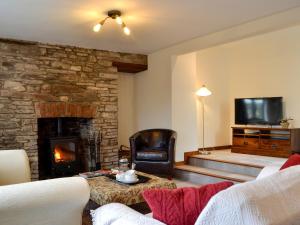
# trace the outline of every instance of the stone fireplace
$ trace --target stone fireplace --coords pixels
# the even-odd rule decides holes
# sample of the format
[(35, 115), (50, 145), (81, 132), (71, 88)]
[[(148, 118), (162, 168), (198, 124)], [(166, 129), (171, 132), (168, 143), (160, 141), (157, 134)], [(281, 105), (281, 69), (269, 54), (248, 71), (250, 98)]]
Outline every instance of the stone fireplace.
[[(104, 51), (67, 46), (54, 45), (20, 41), (0, 39), (0, 149), (25, 149), (30, 159), (33, 180), (44, 177), (45, 173), (40, 174), (40, 168), (45, 166), (41, 160), (40, 137), (42, 131), (39, 129), (41, 121), (61, 119), (63, 134), (59, 134), (54, 125), (47, 125), (50, 135), (46, 138), (49, 143), (48, 147), (52, 153), (52, 162), (58, 171), (62, 166), (73, 167), (79, 170), (88, 170), (91, 162), (82, 163), (86, 157), (90, 157), (88, 142), (88, 134), (101, 132), (101, 145), (99, 141), (97, 150), (96, 165), (107, 168), (117, 165), (118, 157), (118, 123), (117, 119), (118, 107), (118, 72), (137, 72), (147, 68), (147, 57), (143, 55)], [(55, 160), (55, 146), (60, 147), (60, 151), (66, 152), (65, 158)], [(63, 145), (60, 138), (75, 138), (73, 140), (67, 139)], [(74, 136), (74, 124), (79, 126)], [(63, 165), (63, 161), (69, 161), (69, 165)]]

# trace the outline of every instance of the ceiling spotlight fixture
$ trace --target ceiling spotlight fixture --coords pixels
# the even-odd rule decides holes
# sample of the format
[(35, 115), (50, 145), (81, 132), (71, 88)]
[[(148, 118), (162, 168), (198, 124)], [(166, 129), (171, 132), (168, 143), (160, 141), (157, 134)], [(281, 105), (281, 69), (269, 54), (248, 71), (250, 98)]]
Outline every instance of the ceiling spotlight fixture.
[(95, 32), (99, 32), (106, 21), (106, 20), (110, 18), (115, 20), (117, 24), (121, 25), (124, 33), (127, 35), (130, 35), (130, 30), (123, 21), (121, 17), (121, 12), (118, 10), (111, 10), (107, 12), (107, 17), (100, 22), (98, 22), (95, 26), (94, 24), (93, 31)]

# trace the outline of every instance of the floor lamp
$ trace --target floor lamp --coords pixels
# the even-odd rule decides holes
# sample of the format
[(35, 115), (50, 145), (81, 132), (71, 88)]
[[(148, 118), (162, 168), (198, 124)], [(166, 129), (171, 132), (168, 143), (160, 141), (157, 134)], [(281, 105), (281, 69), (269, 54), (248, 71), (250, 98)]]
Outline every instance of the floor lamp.
[(205, 109), (204, 98), (211, 95), (213, 93), (203, 85), (196, 93), (196, 95), (201, 97), (202, 109), (202, 139), (203, 137), (202, 144), (203, 142), (202, 150), (199, 150), (199, 153), (203, 155), (207, 155), (211, 153), (210, 152), (205, 150), (205, 126), (204, 121), (205, 123), (204, 115)]

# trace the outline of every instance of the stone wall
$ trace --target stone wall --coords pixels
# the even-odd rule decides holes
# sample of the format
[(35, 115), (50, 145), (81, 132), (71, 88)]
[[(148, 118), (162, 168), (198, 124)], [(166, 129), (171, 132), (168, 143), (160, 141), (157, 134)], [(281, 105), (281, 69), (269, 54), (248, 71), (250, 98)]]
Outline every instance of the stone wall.
[(111, 65), (115, 61), (129, 63), (146, 64), (147, 56), (142, 55), (112, 52), (68, 46), (64, 46), (9, 40), (0, 40), (0, 149), (12, 149), (21, 148), (26, 150), (30, 159), (33, 179), (38, 179), (37, 118), (44, 117), (60, 117), (69, 116), (88, 117), (92, 116), (92, 127), (96, 130), (100, 129), (103, 136), (103, 141), (101, 145), (102, 166), (106, 168), (117, 164), (118, 156), (117, 130), (118, 126), (117, 116), (118, 86), (118, 80), (117, 68)]

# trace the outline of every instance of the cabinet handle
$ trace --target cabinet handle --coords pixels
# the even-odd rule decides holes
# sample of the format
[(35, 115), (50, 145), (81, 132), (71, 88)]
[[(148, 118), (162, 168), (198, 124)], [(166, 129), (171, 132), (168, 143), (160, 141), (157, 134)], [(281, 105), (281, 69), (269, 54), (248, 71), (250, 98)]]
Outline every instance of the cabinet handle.
[(272, 149), (276, 149), (277, 147), (277, 145), (276, 144), (272, 144), (271, 148), (272, 146)]
[(247, 143), (245, 140), (244, 145), (248, 145), (248, 141)]

